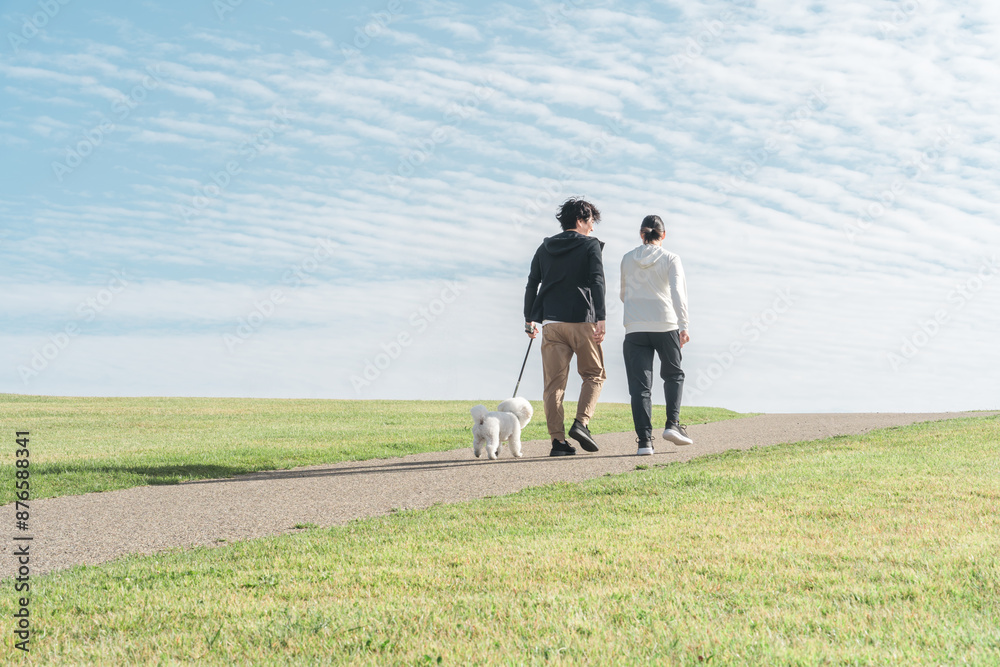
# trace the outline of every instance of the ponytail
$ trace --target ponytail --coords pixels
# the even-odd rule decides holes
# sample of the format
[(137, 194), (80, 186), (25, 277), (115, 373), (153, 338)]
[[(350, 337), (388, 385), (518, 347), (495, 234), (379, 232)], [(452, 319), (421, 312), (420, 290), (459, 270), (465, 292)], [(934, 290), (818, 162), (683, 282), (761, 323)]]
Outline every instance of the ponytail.
[(661, 218), (656, 215), (648, 215), (643, 219), (640, 231), (645, 243), (656, 241), (663, 239), (665, 235), (664, 225)]

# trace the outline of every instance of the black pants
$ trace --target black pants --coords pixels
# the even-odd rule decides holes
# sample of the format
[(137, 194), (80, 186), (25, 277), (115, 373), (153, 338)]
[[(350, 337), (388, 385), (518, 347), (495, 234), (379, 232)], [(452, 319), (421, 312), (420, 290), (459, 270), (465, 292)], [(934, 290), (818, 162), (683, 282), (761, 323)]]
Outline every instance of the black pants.
[(651, 392), (653, 381), (653, 371), (654, 353), (658, 355), (661, 363), (660, 376), (663, 380), (666, 405), (666, 424), (678, 423), (685, 374), (681, 368), (682, 357), (678, 330), (667, 332), (636, 332), (626, 334), (623, 346), (624, 358), (631, 401), (632, 413), (636, 434), (640, 440), (652, 440), (652, 409)]

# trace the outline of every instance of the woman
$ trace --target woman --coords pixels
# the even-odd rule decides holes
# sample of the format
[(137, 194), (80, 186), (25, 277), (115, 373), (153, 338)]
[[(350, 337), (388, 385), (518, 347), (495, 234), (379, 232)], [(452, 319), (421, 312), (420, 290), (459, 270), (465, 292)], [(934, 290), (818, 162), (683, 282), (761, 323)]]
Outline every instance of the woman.
[(684, 376), (681, 366), (681, 349), (690, 339), (688, 332), (687, 288), (680, 257), (663, 249), (664, 226), (660, 216), (650, 215), (643, 219), (639, 235), (644, 243), (626, 254), (621, 263), (621, 298), (624, 303), (624, 323), (626, 331), (623, 350), (638, 446), (637, 455), (653, 455), (651, 390), (652, 386), (654, 353), (659, 356), (666, 402), (666, 422), (662, 437), (676, 445), (689, 445), (693, 442), (679, 423), (679, 416)]

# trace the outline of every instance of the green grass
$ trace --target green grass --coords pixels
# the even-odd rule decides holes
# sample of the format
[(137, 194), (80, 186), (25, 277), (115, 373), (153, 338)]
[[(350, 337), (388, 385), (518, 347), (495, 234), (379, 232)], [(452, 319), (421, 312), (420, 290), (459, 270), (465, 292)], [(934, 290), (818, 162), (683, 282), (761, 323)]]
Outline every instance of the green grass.
[[(30, 430), (32, 498), (41, 498), (218, 477), (307, 465), (400, 456), (421, 452), (446, 450), (471, 445), (471, 409), (475, 401), (370, 401), (158, 398), (62, 398), (0, 394), (0, 421), (13, 449), (14, 431)], [(599, 403), (591, 428), (596, 434), (633, 430), (629, 405)], [(713, 408), (684, 408), (682, 418), (691, 424), (745, 416), (731, 411)], [(536, 416), (524, 431), (523, 439), (547, 438), (542, 404), (534, 403)], [(13, 479), (13, 456), (1, 458), (0, 479)], [(0, 506), (13, 501), (13, 484), (0, 484)], [(566, 403), (566, 413), (572, 417), (577, 404)], [(498, 401), (483, 401), (493, 408)]]
[[(442, 664), (919, 665), (1000, 665), (1000, 418), (982, 417), (877, 431), (861, 436), (763, 448), (662, 465), (579, 484), (556, 484), (505, 496), (352, 522), (348, 525), (218, 547), (178, 551), (155, 557), (132, 557), (97, 567), (83, 567), (33, 579), (35, 638), (31, 660), (38, 664), (137, 664), (198, 661), (204, 664)], [(0, 617), (10, 623), (12, 593), (0, 597)]]

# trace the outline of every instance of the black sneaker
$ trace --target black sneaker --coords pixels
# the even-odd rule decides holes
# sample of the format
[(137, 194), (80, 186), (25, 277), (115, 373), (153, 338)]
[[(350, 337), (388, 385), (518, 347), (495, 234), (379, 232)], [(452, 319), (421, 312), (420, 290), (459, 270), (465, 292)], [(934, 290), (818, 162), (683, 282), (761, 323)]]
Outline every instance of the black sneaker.
[(655, 454), (654, 449), (651, 440), (645, 440), (637, 438), (637, 456), (646, 456)]
[(577, 420), (575, 420), (567, 435), (578, 442), (583, 449), (589, 452), (597, 452), (598, 448), (597, 444), (590, 433), (588, 428)]
[(560, 442), (556, 439), (552, 439), (552, 448), (550, 452), (550, 457), (575, 455), (576, 449), (570, 445), (565, 441)]

